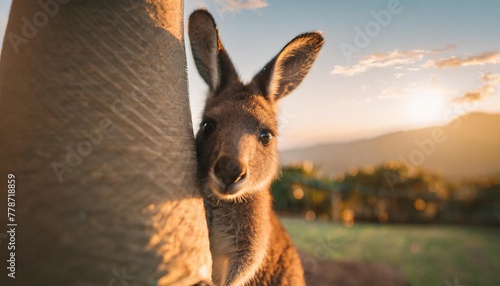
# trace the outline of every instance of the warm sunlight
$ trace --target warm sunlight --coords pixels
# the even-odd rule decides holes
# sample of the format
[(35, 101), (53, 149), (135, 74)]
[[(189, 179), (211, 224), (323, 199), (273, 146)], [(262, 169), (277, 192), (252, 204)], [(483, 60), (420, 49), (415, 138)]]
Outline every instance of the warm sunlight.
[(415, 91), (408, 100), (406, 104), (406, 113), (407, 117), (416, 123), (435, 123), (440, 121), (444, 117), (445, 107), (445, 102), (442, 96), (437, 90), (427, 89), (429, 90), (423, 90)]

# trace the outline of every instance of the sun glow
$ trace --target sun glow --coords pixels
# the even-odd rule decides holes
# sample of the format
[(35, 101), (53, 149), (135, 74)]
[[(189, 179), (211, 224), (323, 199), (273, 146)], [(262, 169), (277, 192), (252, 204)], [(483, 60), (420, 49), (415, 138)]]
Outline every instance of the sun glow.
[(412, 94), (406, 104), (406, 114), (409, 119), (416, 123), (422, 124), (435, 123), (439, 123), (443, 120), (445, 111), (445, 101), (443, 97), (438, 90), (420, 90), (412, 93)]

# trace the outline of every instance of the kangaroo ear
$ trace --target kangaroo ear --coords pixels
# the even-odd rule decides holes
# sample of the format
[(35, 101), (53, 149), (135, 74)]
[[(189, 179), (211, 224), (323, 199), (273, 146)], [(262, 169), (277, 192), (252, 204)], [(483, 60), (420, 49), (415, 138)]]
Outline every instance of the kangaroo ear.
[(222, 89), (229, 83), (234, 81), (238, 82), (240, 81), (232, 63), (220, 40), (217, 26), (213, 18), (209, 12), (205, 10), (196, 10), (189, 16), (188, 31), (192, 51), (196, 66), (201, 76), (208, 85), (211, 92)]
[(269, 99), (273, 100), (277, 100), (287, 95), (295, 89), (302, 81), (309, 71), (321, 48), (324, 42), (323, 36), (317, 32), (300, 34), (287, 44), (276, 57), (271, 60), (251, 81), (250, 86), (255, 89)]

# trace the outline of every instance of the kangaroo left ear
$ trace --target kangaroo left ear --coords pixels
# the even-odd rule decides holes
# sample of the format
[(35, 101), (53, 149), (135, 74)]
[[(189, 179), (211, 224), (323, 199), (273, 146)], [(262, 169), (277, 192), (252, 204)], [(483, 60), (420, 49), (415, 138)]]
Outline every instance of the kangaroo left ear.
[(317, 32), (300, 34), (287, 44), (276, 57), (271, 60), (252, 80), (248, 85), (269, 99), (275, 101), (291, 93), (302, 81), (308, 73), (324, 42), (323, 36)]
[(220, 39), (217, 26), (211, 14), (207, 10), (200, 9), (195, 11), (190, 15), (188, 25), (188, 32), (192, 51), (196, 66), (201, 76), (208, 85), (211, 93), (214, 94), (218, 90), (222, 89), (226, 86), (235, 83), (241, 83), (232, 62), (223, 45)]

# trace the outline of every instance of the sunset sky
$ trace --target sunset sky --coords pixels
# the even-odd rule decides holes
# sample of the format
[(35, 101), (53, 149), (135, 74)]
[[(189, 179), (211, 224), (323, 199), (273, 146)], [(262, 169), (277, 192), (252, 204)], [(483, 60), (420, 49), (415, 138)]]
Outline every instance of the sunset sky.
[[(185, 0), (186, 19), (196, 7), (206, 7), (213, 15), (219, 26), (222, 40), (242, 78), (247, 81), (257, 72), (290, 40), (300, 33), (313, 30), (323, 31), (325, 44), (310, 73), (298, 89), (281, 102), (281, 130), (280, 147), (284, 149), (332, 141), (345, 141), (374, 136), (390, 132), (446, 123), (456, 117), (471, 111), (500, 112), (500, 1), (438, 1), (396, 0), (372, 1), (351, 0), (333, 1), (289, 1)], [(190, 96), (194, 124), (198, 125), (207, 88), (195, 69), (190, 50), (188, 50), (188, 67), (190, 86)], [(0, 0), (0, 28), (3, 36), (10, 1)]]
[[(299, 88), (281, 102), (282, 121), (280, 144), (283, 149), (329, 141), (342, 141), (374, 136), (389, 132), (445, 123), (466, 112), (475, 111), (500, 112), (500, 1), (352, 1), (247, 1), (244, 5), (237, 1), (186, 1), (186, 16), (199, 5), (205, 6), (214, 16), (219, 26), (222, 40), (233, 60), (243, 79), (248, 80), (290, 40), (299, 33), (314, 30), (323, 31), (325, 44), (310, 73)], [(202, 108), (206, 87), (194, 68), (193, 62), (189, 53), (188, 62), (193, 117), (197, 120)], [(362, 31), (368, 38), (367, 44), (361, 38), (358, 31)], [(379, 24), (374, 14), (379, 15)], [(368, 27), (370, 36), (364, 31)]]

